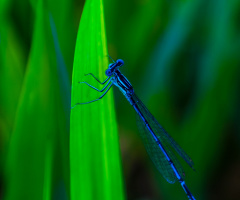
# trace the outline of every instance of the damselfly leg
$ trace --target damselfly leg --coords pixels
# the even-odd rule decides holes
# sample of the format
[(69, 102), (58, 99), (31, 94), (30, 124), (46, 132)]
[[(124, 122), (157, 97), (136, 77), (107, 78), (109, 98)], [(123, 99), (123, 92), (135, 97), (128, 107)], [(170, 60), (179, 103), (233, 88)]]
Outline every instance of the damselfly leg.
[(71, 108), (72, 110), (75, 106), (79, 105), (88, 104), (99, 100), (103, 97), (104, 97), (107, 92), (109, 91), (113, 84), (110, 84), (110, 85), (104, 93), (104, 94), (99, 97), (99, 98), (88, 102), (82, 103), (77, 103), (72, 107)]
[(85, 76), (91, 75), (91, 76), (101, 84), (103, 85), (104, 84), (111, 78), (109, 77), (103, 82), (102, 82), (95, 77), (92, 73), (88, 73), (90, 74), (85, 74)]
[(84, 81), (85, 82), (78, 82), (80, 83), (84, 83), (93, 89), (99, 92), (103, 92), (107, 87), (107, 89), (104, 93), (103, 95), (102, 95), (98, 98), (94, 100), (88, 102), (82, 103), (76, 103), (72, 108), (71, 106), (72, 110), (75, 106), (84, 104), (88, 104), (99, 100), (103, 97), (105, 96), (105, 95), (110, 89), (112, 85), (111, 81), (111, 77), (109, 77), (103, 82), (101, 82), (91, 73), (87, 74), (84, 76), (90, 75), (101, 84), (105, 84), (107, 82), (106, 86), (103, 86), (105, 87), (101, 90), (98, 89), (88, 83)]
[[(111, 78), (109, 81), (103, 89), (101, 90), (98, 89), (88, 83), (84, 81), (85, 82), (78, 82), (81, 83), (85, 83), (86, 84), (93, 89), (99, 92), (103, 92), (109, 85), (111, 82)], [(110, 77), (107, 79), (108, 80)]]

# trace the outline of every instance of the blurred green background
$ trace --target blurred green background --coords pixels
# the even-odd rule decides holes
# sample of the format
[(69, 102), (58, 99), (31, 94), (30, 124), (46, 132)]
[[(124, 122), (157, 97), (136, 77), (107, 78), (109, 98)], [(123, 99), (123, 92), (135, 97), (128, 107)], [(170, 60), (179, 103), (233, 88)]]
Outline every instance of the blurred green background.
[[(109, 55), (115, 59), (120, 58), (126, 62), (121, 70), (129, 79), (138, 95), (161, 124), (189, 155), (194, 160), (196, 172), (192, 171), (186, 164), (182, 162), (186, 173), (186, 182), (196, 199), (212, 199), (231, 200), (240, 199), (240, 156), (239, 152), (240, 132), (240, 97), (239, 93), (240, 85), (240, 0), (197, 0), (193, 1), (181, 0), (141, 0), (137, 1), (117, 0), (105, 0), (104, 4), (106, 29)], [(24, 194), (38, 197), (43, 194), (51, 199), (65, 200), (70, 199), (69, 162), (69, 120), (70, 90), (74, 52), (78, 27), (84, 3), (80, 0), (43, 0), (43, 9), (39, 10), (39, 2), (32, 0), (0, 0), (0, 199), (28, 199)], [(151, 163), (138, 134), (134, 111), (118, 90), (114, 88), (114, 95), (120, 141), (123, 171), (127, 199), (134, 200), (153, 199), (187, 199), (179, 183), (172, 185), (166, 182)], [(42, 189), (40, 180), (45, 183)], [(15, 196), (20, 193), (24, 196)]]

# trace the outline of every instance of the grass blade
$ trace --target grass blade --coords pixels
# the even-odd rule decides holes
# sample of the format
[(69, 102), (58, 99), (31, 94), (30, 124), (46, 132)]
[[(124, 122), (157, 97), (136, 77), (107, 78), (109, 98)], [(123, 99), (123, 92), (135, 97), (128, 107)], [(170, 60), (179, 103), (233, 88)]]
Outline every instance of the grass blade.
[[(103, 200), (118, 199), (124, 199), (123, 187), (120, 160), (119, 144), (113, 101), (111, 89), (102, 100), (91, 104), (77, 106), (71, 110), (70, 127), (70, 154), (71, 188), (71, 200), (88, 199)], [(85, 102), (95, 99), (101, 95), (97, 92), (84, 85), (77, 83), (83, 79), (97, 86), (97, 82), (91, 77), (83, 75), (91, 72), (102, 81), (106, 78), (104, 71), (108, 67), (107, 47), (104, 23), (103, 5), (102, 0), (87, 0), (85, 5), (80, 24), (76, 45), (73, 71), (72, 98), (72, 106), (79, 102)]]
[(14, 128), (9, 146), (8, 156), (6, 166), (6, 174), (8, 182), (5, 200), (26, 199), (43, 200), (51, 199), (52, 167), (54, 143), (56, 134), (56, 125), (54, 103), (54, 88), (52, 82), (52, 77), (53, 75), (48, 60), (48, 55), (46, 49), (47, 44), (44, 19), (44, 14), (42, 2), (43, 1), (39, 0), (36, 9), (36, 18), (32, 45), (28, 65), (23, 84)]

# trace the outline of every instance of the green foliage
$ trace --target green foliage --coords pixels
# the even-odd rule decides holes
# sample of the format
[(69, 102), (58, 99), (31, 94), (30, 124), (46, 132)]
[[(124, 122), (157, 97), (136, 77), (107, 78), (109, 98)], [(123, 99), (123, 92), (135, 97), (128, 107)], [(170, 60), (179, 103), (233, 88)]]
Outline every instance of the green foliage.
[[(32, 46), (26, 74), (24, 80), (16, 118), (9, 148), (7, 167), (8, 182), (9, 181), (6, 199), (23, 199), (27, 197), (27, 199), (50, 199), (50, 191), (49, 189), (51, 178), (52, 159), (54, 141), (52, 136), (57, 133), (54, 130), (56, 122), (54, 118), (54, 98), (50, 96), (54, 93), (54, 88), (52, 84), (50, 84), (52, 74), (49, 68), (45, 61), (47, 57), (45, 37), (44, 19), (42, 1), (39, 1), (36, 16), (36, 25), (34, 30)], [(46, 116), (50, 119), (46, 121)], [(31, 183), (34, 179), (35, 184)], [(29, 190), (25, 190), (24, 188), (29, 188)]]
[[(108, 65), (108, 54), (115, 59), (120, 58), (126, 62), (121, 69), (134, 87), (135, 91), (159, 122), (193, 159), (197, 173), (193, 172), (182, 161), (186, 176), (186, 183), (197, 199), (212, 199), (213, 195), (218, 199), (238, 199), (234, 177), (237, 177), (239, 158), (239, 91), (239, 69), (240, 31), (239, 26), (240, 0), (229, 0), (161, 1), (157, 0), (141, 1), (117, 0), (88, 0), (84, 1), (72, 0), (1, 0), (0, 6), (0, 200), (3, 192), (4, 200), (27, 199), (33, 200), (42, 199), (64, 200), (69, 199), (125, 199), (121, 168), (123, 163), (125, 185), (127, 189), (126, 199), (187, 199), (179, 184), (169, 185), (161, 176), (152, 164), (145, 151), (139, 136), (135, 121), (135, 113), (119, 91), (116, 91), (114, 101), (116, 105), (117, 127), (113, 99), (113, 88), (100, 101), (84, 105), (79, 105), (70, 111), (70, 105), (95, 99), (103, 95), (78, 81), (86, 81), (99, 89), (104, 87), (91, 77), (83, 74), (92, 73), (103, 82), (106, 78), (105, 71)], [(121, 163), (118, 140), (119, 136), (121, 140)], [(232, 193), (225, 188), (233, 188)], [(215, 192), (212, 188), (218, 188)]]
[[(56, 74), (57, 70), (53, 39), (50, 27), (48, 10), (41, 0), (36, 4), (35, 23), (30, 52), (27, 67), (22, 85), (21, 86), (22, 79), (24, 60), (18, 58), (27, 52), (18, 51), (18, 42), (15, 43), (15, 50), (11, 45), (12, 40), (8, 41), (6, 36), (8, 29), (1, 29), (1, 37), (3, 45), (1, 50), (2, 54), (2, 71), (1, 75), (5, 78), (0, 81), (5, 81), (1, 86), (1, 95), (3, 96), (1, 104), (2, 110), (2, 114), (9, 123), (10, 127), (2, 128), (1, 131), (7, 138), (5, 142), (9, 140), (9, 145), (3, 150), (8, 151), (5, 166), (5, 173), (3, 183), (7, 186), (4, 199), (52, 199), (59, 187), (60, 187), (66, 195), (60, 198), (65, 198), (69, 192), (69, 165), (68, 152), (67, 123), (65, 118), (58, 117), (63, 115), (63, 108), (59, 106), (59, 89)], [(19, 104), (16, 112), (16, 104)], [(52, 170), (57, 166), (57, 170)], [(4, 56), (7, 52), (7, 57)], [(10, 55), (12, 59), (9, 59)]]
[(108, 66), (108, 59), (107, 44), (105, 32), (103, 5), (101, 0), (91, 1), (93, 0), (87, 0), (85, 4), (81, 19), (77, 38), (73, 68), (72, 89), (72, 102), (70, 134), (71, 192), (71, 200), (84, 199), (103, 199), (107, 200), (116, 199), (124, 199), (122, 179), (121, 175), (120, 156), (117, 129), (112, 95), (112, 91), (107, 94), (102, 100), (91, 104), (79, 105), (74, 106), (75, 104), (92, 100), (97, 98), (95, 94), (99, 96), (103, 94), (92, 89), (85, 84), (79, 84), (78, 82), (83, 80), (98, 86), (98, 82), (91, 76), (84, 76), (84, 74), (92, 73), (102, 81), (106, 78), (105, 73), (106, 66)]

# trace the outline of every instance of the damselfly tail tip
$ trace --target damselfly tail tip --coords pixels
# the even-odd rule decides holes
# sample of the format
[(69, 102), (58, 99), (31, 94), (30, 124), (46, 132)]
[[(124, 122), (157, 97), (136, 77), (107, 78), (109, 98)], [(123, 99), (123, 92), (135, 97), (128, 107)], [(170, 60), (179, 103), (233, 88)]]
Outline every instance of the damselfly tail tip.
[(192, 200), (196, 200), (194, 196), (192, 194), (191, 199)]

